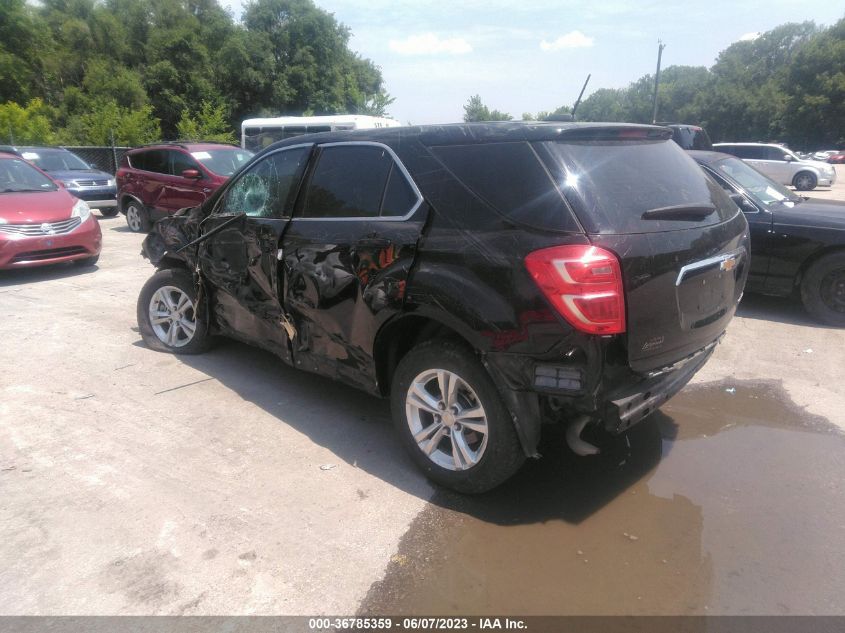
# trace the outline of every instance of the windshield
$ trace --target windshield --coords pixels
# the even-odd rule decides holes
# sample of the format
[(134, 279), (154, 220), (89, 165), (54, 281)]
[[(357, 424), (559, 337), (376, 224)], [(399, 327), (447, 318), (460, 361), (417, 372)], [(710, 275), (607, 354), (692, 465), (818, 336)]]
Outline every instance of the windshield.
[(218, 149), (192, 152), (192, 156), (203, 164), (208, 169), (214, 173), (219, 175), (228, 177), (232, 175), (254, 155), (251, 151), (238, 148), (230, 149)]
[(714, 166), (717, 171), (732, 178), (754, 197), (765, 205), (787, 201), (795, 202), (802, 200), (783, 186), (771, 180), (738, 158), (727, 158), (718, 162)]
[(43, 174), (23, 160), (19, 159), (0, 159), (0, 193), (32, 191), (57, 191), (57, 185)]
[(30, 151), (22, 153), (22, 157), (32, 162), (41, 169), (45, 171), (89, 170), (92, 168), (74, 154), (68, 151)]

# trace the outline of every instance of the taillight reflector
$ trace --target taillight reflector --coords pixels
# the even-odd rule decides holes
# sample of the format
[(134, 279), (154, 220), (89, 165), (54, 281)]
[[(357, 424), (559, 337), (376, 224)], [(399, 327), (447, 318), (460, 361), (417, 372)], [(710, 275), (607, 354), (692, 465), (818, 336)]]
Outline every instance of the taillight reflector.
[(605, 335), (622, 333), (626, 330), (624, 296), (621, 269), (618, 259), (610, 251), (591, 245), (569, 245), (547, 248), (532, 252), (524, 258), (527, 269), (538, 286), (561, 315), (577, 329), (587, 333)]

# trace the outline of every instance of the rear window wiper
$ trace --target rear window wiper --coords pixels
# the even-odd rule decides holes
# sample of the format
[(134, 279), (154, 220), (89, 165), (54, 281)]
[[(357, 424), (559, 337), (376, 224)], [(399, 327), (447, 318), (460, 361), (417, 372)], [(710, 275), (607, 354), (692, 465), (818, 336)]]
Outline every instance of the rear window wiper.
[(702, 220), (713, 213), (717, 210), (714, 205), (707, 203), (700, 204), (686, 204), (667, 206), (648, 210), (643, 213), (641, 217), (645, 220), (658, 220), (656, 219), (696, 221)]

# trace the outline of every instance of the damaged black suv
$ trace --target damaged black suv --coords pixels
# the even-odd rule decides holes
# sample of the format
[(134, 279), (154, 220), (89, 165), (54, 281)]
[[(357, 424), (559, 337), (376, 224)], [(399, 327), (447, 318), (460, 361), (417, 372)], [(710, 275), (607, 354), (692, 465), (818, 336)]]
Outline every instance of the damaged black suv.
[(579, 455), (597, 450), (580, 436), (587, 425), (604, 434), (621, 434), (651, 413), (686, 384), (709, 357), (735, 311), (743, 291), (748, 267), (748, 227), (733, 201), (673, 142), (668, 128), (617, 124), (506, 123), (397, 128), (301, 136), (272, 145), (251, 161), (203, 205), (159, 221), (144, 242), (144, 253), (159, 269), (142, 290), (136, 309), (141, 333), (148, 346), (165, 352), (194, 353), (204, 350), (216, 334), (232, 337), (272, 351), (289, 365), (336, 379), (390, 400), (396, 428), (417, 464), (434, 481), (463, 492), (485, 492), (513, 475), (528, 456), (536, 456), (542, 422), (566, 423), (569, 445)]

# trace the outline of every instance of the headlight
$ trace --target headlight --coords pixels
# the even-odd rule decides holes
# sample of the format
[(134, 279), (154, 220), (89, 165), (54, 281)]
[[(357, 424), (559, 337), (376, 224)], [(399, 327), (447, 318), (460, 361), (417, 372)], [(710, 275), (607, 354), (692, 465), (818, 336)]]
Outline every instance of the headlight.
[(82, 200), (77, 200), (72, 210), (71, 218), (75, 217), (79, 217), (83, 223), (85, 221), (91, 216), (91, 212), (90, 208), (86, 202)]
[(109, 179), (107, 182), (107, 186), (112, 187), (116, 185), (116, 183), (115, 179)]
[(62, 181), (62, 182), (65, 186), (65, 188), (70, 189), (78, 189), (79, 187), (78, 183), (76, 181), (72, 180), (68, 180), (66, 181)]

